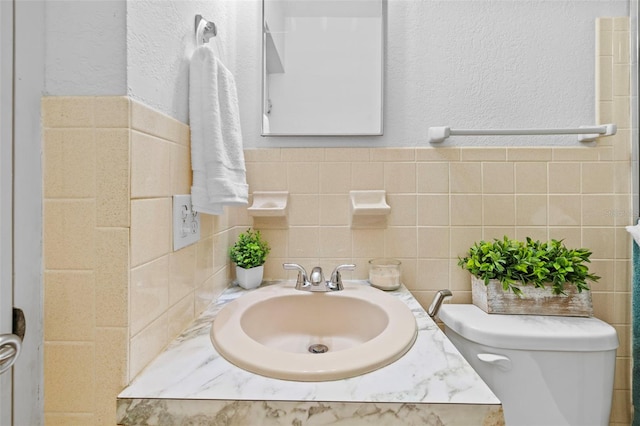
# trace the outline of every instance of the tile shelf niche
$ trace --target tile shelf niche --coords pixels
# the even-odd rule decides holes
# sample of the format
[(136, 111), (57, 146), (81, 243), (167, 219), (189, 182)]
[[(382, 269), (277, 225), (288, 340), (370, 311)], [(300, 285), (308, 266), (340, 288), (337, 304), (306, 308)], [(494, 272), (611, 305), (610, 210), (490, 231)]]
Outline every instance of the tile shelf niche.
[(383, 190), (363, 190), (359, 191), (350, 191), (351, 229), (366, 229), (387, 228), (387, 218), (391, 211), (391, 207), (386, 202), (386, 192)]
[(254, 227), (265, 229), (288, 229), (288, 191), (255, 191), (253, 195), (252, 205), (247, 208), (248, 214), (254, 219)]

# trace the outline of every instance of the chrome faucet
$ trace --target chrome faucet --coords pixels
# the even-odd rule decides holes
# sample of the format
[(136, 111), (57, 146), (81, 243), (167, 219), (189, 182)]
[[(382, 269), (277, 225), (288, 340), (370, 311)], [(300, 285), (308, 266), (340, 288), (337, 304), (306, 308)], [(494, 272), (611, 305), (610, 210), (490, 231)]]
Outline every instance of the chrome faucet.
[(286, 270), (294, 270), (298, 271), (298, 275), (295, 289), (299, 290), (315, 292), (320, 292), (339, 291), (344, 289), (343, 283), (342, 283), (340, 271), (345, 270), (355, 271), (356, 264), (345, 264), (337, 266), (332, 273), (330, 280), (325, 281), (322, 269), (318, 266), (313, 268), (310, 276), (307, 275), (306, 271), (301, 265), (293, 263), (284, 263), (282, 267)]

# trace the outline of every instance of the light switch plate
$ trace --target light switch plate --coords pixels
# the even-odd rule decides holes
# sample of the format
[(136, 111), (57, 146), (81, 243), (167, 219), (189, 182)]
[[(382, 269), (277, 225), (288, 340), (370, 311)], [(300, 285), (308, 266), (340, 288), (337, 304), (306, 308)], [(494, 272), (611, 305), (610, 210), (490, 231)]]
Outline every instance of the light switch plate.
[(175, 251), (192, 244), (200, 240), (200, 214), (192, 210), (191, 195), (173, 195), (173, 250)]

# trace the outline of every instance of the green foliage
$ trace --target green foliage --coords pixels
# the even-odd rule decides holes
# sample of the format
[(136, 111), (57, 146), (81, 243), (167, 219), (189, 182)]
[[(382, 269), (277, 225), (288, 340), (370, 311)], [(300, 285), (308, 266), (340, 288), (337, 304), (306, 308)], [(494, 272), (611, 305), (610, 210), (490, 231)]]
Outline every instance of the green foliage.
[(229, 255), (232, 261), (238, 266), (247, 269), (263, 265), (270, 250), (269, 244), (264, 240), (262, 238), (260, 231), (252, 231), (250, 227), (246, 232), (240, 234), (235, 244), (229, 248)]
[(574, 249), (567, 249), (561, 241), (553, 240), (546, 242), (535, 241), (528, 237), (525, 242), (510, 239), (505, 235), (502, 240), (496, 239), (491, 242), (482, 241), (474, 243), (465, 257), (459, 258), (458, 265), (467, 270), (473, 275), (488, 284), (490, 280), (495, 279), (500, 281), (505, 291), (512, 291), (516, 294), (521, 295), (521, 290), (516, 284), (532, 285), (543, 288), (545, 283), (551, 283), (553, 294), (564, 294), (564, 283), (575, 285), (579, 291), (588, 290), (587, 280), (596, 282), (600, 277), (590, 273), (586, 263), (590, 263), (591, 252), (586, 248)]

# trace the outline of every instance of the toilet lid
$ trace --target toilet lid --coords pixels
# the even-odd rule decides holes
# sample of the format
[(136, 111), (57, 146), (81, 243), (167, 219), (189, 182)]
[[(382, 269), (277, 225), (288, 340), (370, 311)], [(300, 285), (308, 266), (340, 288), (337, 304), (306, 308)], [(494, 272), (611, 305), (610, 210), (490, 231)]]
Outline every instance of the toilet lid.
[(488, 314), (474, 305), (464, 304), (443, 304), (440, 309), (438, 316), (445, 325), (467, 339), (482, 345), (508, 349), (564, 351), (599, 351), (612, 350), (618, 348), (618, 339), (615, 329), (608, 324), (596, 318), (552, 316)]

